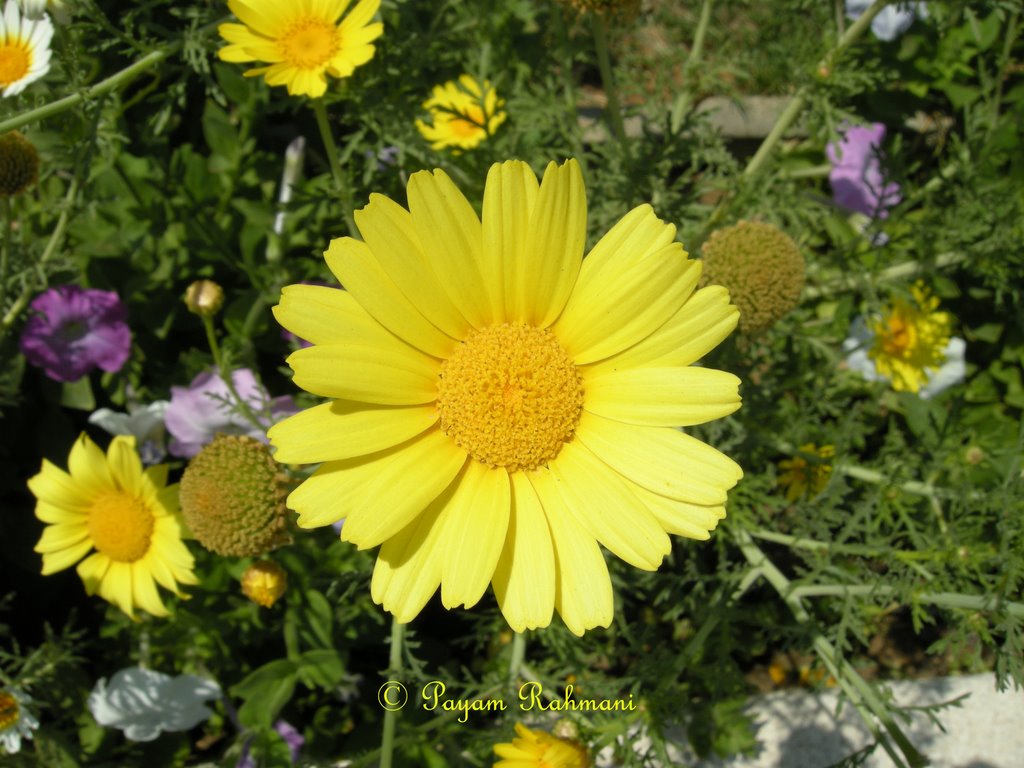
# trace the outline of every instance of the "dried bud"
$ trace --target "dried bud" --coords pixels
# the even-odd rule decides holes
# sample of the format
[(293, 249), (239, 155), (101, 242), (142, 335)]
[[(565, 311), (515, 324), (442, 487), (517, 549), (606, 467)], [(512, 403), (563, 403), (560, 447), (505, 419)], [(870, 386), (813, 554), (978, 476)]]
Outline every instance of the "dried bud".
[(193, 282), (186, 290), (184, 300), (189, 311), (202, 317), (211, 317), (217, 313), (223, 305), (224, 297), (223, 289), (213, 281), (204, 279)]
[(261, 560), (250, 565), (243, 574), (241, 581), (243, 594), (258, 605), (269, 608), (283, 595), (287, 588), (287, 574), (281, 566), (274, 561), (266, 560)]
[(983, 449), (977, 446), (971, 446), (966, 449), (965, 456), (965, 460), (972, 465), (976, 465), (980, 463), (984, 460), (985, 456)]

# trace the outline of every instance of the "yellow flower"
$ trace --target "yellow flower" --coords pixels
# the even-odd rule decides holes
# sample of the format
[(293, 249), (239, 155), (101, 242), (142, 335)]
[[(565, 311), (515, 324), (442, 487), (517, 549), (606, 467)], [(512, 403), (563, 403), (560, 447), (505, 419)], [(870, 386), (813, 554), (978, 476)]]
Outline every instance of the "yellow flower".
[(135, 448), (135, 437), (116, 436), (105, 454), (84, 432), (74, 444), (68, 460), (69, 474), (44, 459), (41, 471), (27, 482), (37, 501), (35, 514), (46, 526), (34, 551), (42, 554), (44, 576), (66, 569), (92, 552), (76, 569), (89, 595), (98, 594), (134, 618), (135, 607), (157, 616), (168, 615), (156, 587), (156, 582), (182, 597), (177, 584), (198, 584), (193, 572), (193, 558), (182, 540), (182, 527), (177, 516), (178, 503), (177, 486), (167, 486), (167, 465), (154, 466), (144, 470)]
[(243, 594), (256, 604), (269, 608), (284, 594), (287, 588), (287, 574), (278, 563), (268, 560), (256, 561), (248, 567), (241, 578), (241, 585)]
[(494, 764), (494, 768), (588, 768), (593, 764), (587, 751), (580, 743), (557, 738), (545, 732), (532, 730), (516, 722), (515, 727), (518, 738), (514, 738), (512, 742), (494, 745), (494, 753), (502, 759)]
[(506, 119), (507, 113), (500, 111), (504, 104), (488, 80), (484, 80), (482, 86), (471, 75), (465, 74), (457, 80), (434, 87), (431, 98), (422, 104), (431, 114), (432, 126), (420, 120), (415, 121), (417, 128), (433, 149), (438, 150), (451, 147), (461, 150), (473, 149), (485, 139), (493, 134)]
[(339, 79), (350, 76), (357, 67), (369, 61), (376, 52), (372, 42), (382, 34), (383, 24), (370, 22), (380, 5), (380, 0), (362, 0), (338, 23), (349, 4), (347, 0), (228, 0), (229, 9), (244, 23), (220, 25), (218, 32), (229, 44), (218, 51), (221, 60), (236, 63), (257, 61), (269, 64), (244, 72), (247, 77), (263, 75), (270, 86), (287, 85), (289, 94), (322, 97), (327, 86), (326, 74)]
[(50, 47), (53, 31), (52, 23), (44, 16), (39, 19), (31, 19), (20, 12), (17, 0), (8, 0), (0, 18), (0, 96), (13, 96), (23, 91), (26, 86), (44, 76), (49, 71), (51, 54)]
[(548, 626), (555, 608), (573, 633), (610, 623), (613, 612), (612, 588), (601, 545), (635, 567), (655, 571), (671, 548), (668, 533), (704, 540), (725, 514), (726, 491), (743, 475), (739, 467), (720, 452), (675, 428), (720, 418), (739, 408), (738, 380), (733, 374), (692, 365), (735, 329), (738, 313), (721, 286), (695, 291), (701, 268), (675, 240), (675, 227), (658, 219), (649, 205), (638, 206), (614, 226), (584, 258), (587, 210), (580, 166), (573, 160), (548, 167), (541, 184), (523, 161), (493, 165), (486, 181), (482, 220), (444, 171), (415, 173), (407, 184), (409, 211), (380, 194), (354, 216), (363, 239), (334, 239), (325, 255), (328, 266), (347, 290), (305, 285), (287, 286), (274, 313), (282, 326), (314, 345), (288, 357), (298, 386), (331, 400), (276, 424), (268, 433), (281, 463), (323, 463), (288, 499), (301, 527), (320, 527), (345, 518), (340, 537), (364, 549), (381, 545), (371, 585), (372, 597), (401, 622), (413, 620), (440, 585), (444, 607), (474, 606), (491, 582), (505, 619), (516, 630)]
[(936, 311), (940, 299), (931, 295), (927, 288), (920, 282), (911, 289), (913, 303), (902, 297), (897, 297), (886, 314), (867, 323), (875, 337), (868, 353), (868, 358), (873, 362), (878, 375), (891, 381), (894, 391), (919, 392), (929, 381), (930, 373), (940, 368), (946, 361), (946, 348), (950, 341), (952, 320), (948, 313)]
[(835, 456), (835, 447), (831, 445), (824, 445), (819, 448), (812, 442), (799, 446), (799, 452), (818, 456), (822, 462), (812, 462), (801, 456), (795, 456), (791, 459), (781, 461), (778, 465), (780, 472), (777, 478), (778, 485), (784, 490), (787, 500), (791, 503), (806, 495), (811, 498), (816, 496), (826, 487), (832, 472), (832, 465), (828, 462)]

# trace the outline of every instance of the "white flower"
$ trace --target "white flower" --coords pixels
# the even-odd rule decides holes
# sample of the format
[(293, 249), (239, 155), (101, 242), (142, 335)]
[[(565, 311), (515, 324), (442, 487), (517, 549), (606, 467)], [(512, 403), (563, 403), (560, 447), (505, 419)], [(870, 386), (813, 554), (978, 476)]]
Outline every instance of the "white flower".
[[(952, 337), (943, 349), (944, 362), (937, 370), (929, 374), (927, 382), (917, 393), (920, 398), (929, 399), (952, 386), (963, 381), (966, 377), (965, 340), (958, 337)], [(874, 342), (874, 335), (863, 318), (859, 316), (851, 325), (849, 337), (842, 344), (843, 351), (848, 353), (844, 363), (848, 369), (860, 374), (868, 381), (877, 381), (888, 380), (878, 372), (868, 353)]]
[(204, 703), (207, 699), (220, 697), (220, 688), (216, 682), (191, 675), (181, 675), (173, 678), (165, 674), (140, 668), (126, 668), (115, 673), (107, 686), (104, 679), (99, 680), (88, 698), (88, 707), (99, 725), (123, 730), (127, 739), (134, 741), (153, 741), (164, 731), (185, 731), (208, 719), (213, 713)]
[(164, 418), (169, 401), (156, 401), (147, 406), (130, 406), (128, 413), (121, 413), (105, 408), (99, 409), (89, 416), (89, 423), (97, 425), (112, 435), (135, 435), (139, 452), (144, 464), (150, 465), (158, 463), (164, 459), (166, 455), (164, 444), (165, 433)]
[(18, 0), (20, 6), (24, 16), (34, 20), (43, 18), (48, 11), (52, 15), (58, 23), (65, 24), (69, 21), (69, 14), (65, 4), (64, 0)]
[(3, 13), (0, 17), (0, 96), (12, 96), (18, 94), (29, 84), (42, 77), (48, 72), (50, 64), (50, 43), (54, 29), (46, 15), (35, 19), (21, 13), (17, 0), (7, 0)]
[(7, 753), (14, 754), (20, 751), (22, 738), (31, 739), (33, 730), (38, 728), (39, 722), (25, 706), (33, 701), (29, 695), (16, 688), (5, 688), (0, 691), (0, 744)]
[[(871, 28), (876, 37), (883, 41), (890, 42), (907, 30), (917, 16), (923, 17), (927, 15), (925, 3), (921, 2), (906, 2), (887, 6), (872, 20)], [(861, 16), (868, 8), (872, 4), (872, 0), (846, 0), (845, 7), (847, 17), (855, 20)]]

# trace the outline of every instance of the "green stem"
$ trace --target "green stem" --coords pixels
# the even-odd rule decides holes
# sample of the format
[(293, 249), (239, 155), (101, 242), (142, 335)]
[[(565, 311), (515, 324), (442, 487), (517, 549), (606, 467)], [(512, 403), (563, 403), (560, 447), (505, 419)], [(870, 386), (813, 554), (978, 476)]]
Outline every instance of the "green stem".
[[(997, 597), (945, 592), (915, 594), (912, 599), (919, 603), (946, 608), (967, 610), (979, 612), (989, 612), (1003, 610), (1013, 618), (1024, 618), (1024, 603), (1002, 601)], [(793, 588), (790, 593), (793, 598), (828, 597), (856, 597), (877, 595), (886, 596), (898, 594), (896, 589), (886, 585), (807, 585)]]
[(353, 208), (350, 193), (340, 163), (336, 144), (333, 137), (323, 99), (312, 99), (312, 106), (324, 145), (333, 179), (336, 193), (341, 203), (342, 213), (351, 236), (356, 237), (358, 232), (353, 217)]
[(87, 89), (0, 122), (0, 134), (16, 129), (35, 121), (41, 121), (70, 109), (86, 100), (90, 100), (109, 93), (147, 70), (156, 66), (178, 51), (182, 46), (182, 42), (176, 42), (152, 52), (120, 71)]
[[(838, 293), (857, 289), (867, 284), (872, 276), (861, 273), (849, 273), (854, 275), (852, 281), (848, 275), (841, 278), (830, 280), (818, 286), (809, 286), (804, 289), (803, 298), (810, 299), (828, 297)], [(880, 271), (874, 277), (874, 282), (889, 281), (897, 281), (918, 273), (925, 273), (926, 267), (916, 260), (911, 260)], [(926, 266), (928, 270), (939, 269), (960, 264), (968, 258), (962, 253), (946, 253), (936, 256), (933, 263)]]
[[(927, 761), (915, 748), (893, 719), (884, 703), (875, 691), (840, 655), (824, 635), (812, 629), (812, 645), (825, 665), (841, 687), (876, 739), (898, 766), (908, 765), (914, 768), (925, 765)], [(754, 542), (745, 530), (737, 529), (734, 534), (741, 551), (753, 567), (761, 569), (762, 574), (787, 605), (799, 623), (809, 627), (813, 624), (812, 619), (798, 596), (793, 596), (794, 588), (790, 581)], [(890, 743), (890, 737), (903, 754), (904, 761)], [(877, 727), (876, 720), (882, 724), (885, 733)]]
[(201, 317), (212, 356), (219, 375), (226, 386), (234, 402), (246, 419), (260, 431), (266, 431), (266, 426), (243, 398), (239, 395), (233, 380), (232, 372), (225, 363), (216, 335), (213, 323), (213, 318), (203, 313)]
[(10, 197), (2, 197), (3, 237), (0, 246), (0, 309), (6, 304), (7, 286), (7, 279), (10, 255), (13, 245), (13, 212)]
[[(384, 714), (382, 740), (380, 754), (379, 768), (391, 768), (392, 764), (397, 720), (397, 710), (386, 709)], [(405, 626), (393, 618), (391, 632), (389, 667), (387, 675), (389, 680), (395, 680), (402, 673), (403, 646), (405, 631)]]
[(525, 658), (526, 644), (526, 637), (525, 632), (515, 632), (513, 637), (508, 674), (509, 687), (514, 687), (519, 679), (521, 669)]
[(605, 20), (601, 15), (594, 13), (592, 17), (592, 29), (600, 74), (607, 99), (606, 112), (613, 135), (625, 148), (626, 136), (619, 98), (612, 70), (607, 39), (607, 28)]
[(681, 128), (683, 121), (690, 111), (694, 100), (695, 92), (692, 81), (695, 72), (702, 57), (704, 44), (711, 17), (713, 0), (703, 0), (701, 12), (695, 32), (692, 47), (685, 63), (683, 71), (686, 79), (685, 85), (679, 96), (672, 105), (670, 118), (672, 132), (677, 133)]
[(809, 167), (783, 171), (781, 175), (785, 178), (790, 179), (822, 178), (828, 176), (832, 169), (832, 165), (827, 163)]

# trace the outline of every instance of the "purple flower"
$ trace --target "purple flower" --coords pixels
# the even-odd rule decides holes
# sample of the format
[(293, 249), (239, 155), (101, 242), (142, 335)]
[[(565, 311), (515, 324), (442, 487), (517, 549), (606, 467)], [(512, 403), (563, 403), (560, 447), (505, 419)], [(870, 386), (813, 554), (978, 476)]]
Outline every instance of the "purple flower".
[(97, 367), (109, 372), (119, 371), (129, 356), (131, 345), (131, 332), (126, 322), (127, 311), (115, 292), (66, 285), (48, 289), (35, 298), (30, 305), (32, 311), (21, 336), (21, 350), (31, 364), (42, 368), (49, 378), (64, 382), (76, 381)]
[(890, 207), (901, 201), (900, 186), (895, 183), (885, 183), (879, 159), (879, 150), (886, 131), (885, 126), (878, 122), (867, 126), (855, 126), (847, 128), (839, 144), (829, 143), (826, 148), (826, 154), (833, 166), (829, 176), (836, 203), (845, 208), (875, 218), (886, 218)]
[[(273, 725), (275, 729), (289, 747), (291, 762), (295, 763), (304, 744), (305, 739), (296, 729), (284, 720), (279, 720)], [(256, 768), (256, 764), (250, 753), (250, 742), (246, 741), (241, 757), (234, 768)]]
[(250, 369), (239, 369), (232, 372), (232, 381), (239, 397), (253, 410), (264, 425), (263, 429), (256, 428), (239, 409), (225, 383), (216, 371), (206, 371), (196, 376), (188, 387), (172, 387), (170, 403), (165, 414), (166, 426), (172, 437), (169, 447), (171, 455), (187, 458), (194, 456), (219, 433), (234, 435), (247, 435), (267, 442), (265, 431), (276, 421), (299, 410), (290, 397), (286, 396), (272, 399)]

